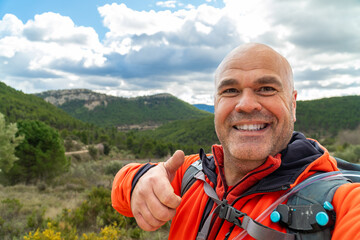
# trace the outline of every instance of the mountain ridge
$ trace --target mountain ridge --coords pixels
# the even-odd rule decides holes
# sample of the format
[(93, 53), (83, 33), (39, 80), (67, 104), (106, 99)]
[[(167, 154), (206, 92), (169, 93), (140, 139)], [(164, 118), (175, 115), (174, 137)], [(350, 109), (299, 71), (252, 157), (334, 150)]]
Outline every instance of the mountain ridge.
[(121, 130), (128, 129), (142, 129), (151, 126), (154, 128), (165, 123), (176, 120), (200, 118), (212, 114), (205, 111), (200, 110), (188, 103), (183, 101), (168, 93), (163, 93), (147, 96), (143, 96), (131, 98), (117, 97), (95, 92), (87, 89), (72, 89), (70, 90), (55, 90), (43, 92), (36, 95), (55, 105), (77, 119), (103, 127), (117, 127)]
[(5, 115), (5, 119), (9, 122), (16, 122), (20, 120), (37, 120), (42, 121), (51, 126), (58, 129), (79, 129), (89, 128), (88, 124), (85, 123), (77, 119), (72, 117), (64, 111), (38, 97), (31, 94), (26, 94), (13, 88), (8, 86), (4, 83), (0, 81), (0, 112)]

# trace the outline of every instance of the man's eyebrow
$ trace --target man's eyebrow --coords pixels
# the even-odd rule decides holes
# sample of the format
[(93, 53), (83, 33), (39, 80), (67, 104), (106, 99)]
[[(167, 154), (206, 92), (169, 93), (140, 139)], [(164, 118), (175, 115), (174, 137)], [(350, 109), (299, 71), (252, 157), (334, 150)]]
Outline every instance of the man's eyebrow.
[(264, 76), (260, 78), (258, 78), (255, 82), (255, 83), (263, 85), (264, 84), (274, 84), (278, 86), (278, 87), (282, 87), (282, 83), (281, 82), (277, 77), (271, 76)]
[(221, 81), (217, 88), (217, 90), (222, 89), (224, 87), (232, 85), (236, 85), (238, 83), (237, 80), (233, 79), (227, 79), (222, 81)]
[[(274, 84), (278, 86), (278, 87), (282, 87), (282, 83), (281, 82), (277, 77), (271, 76), (264, 76), (255, 80), (255, 83), (260, 85), (269, 84)], [(234, 79), (225, 79), (227, 80), (222, 80), (218, 86), (217, 89), (218, 90), (222, 89), (223, 87), (230, 86), (238, 84), (238, 81)]]

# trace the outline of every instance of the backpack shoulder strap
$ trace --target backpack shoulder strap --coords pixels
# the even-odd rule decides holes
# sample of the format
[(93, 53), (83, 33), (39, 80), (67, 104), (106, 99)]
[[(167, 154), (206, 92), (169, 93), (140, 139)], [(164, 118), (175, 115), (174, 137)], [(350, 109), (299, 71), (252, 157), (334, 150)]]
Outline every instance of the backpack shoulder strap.
[(190, 165), (185, 172), (183, 176), (181, 187), (181, 197), (185, 194), (188, 189), (192, 186), (197, 179), (194, 177), (198, 172), (202, 171), (202, 160), (200, 159)]

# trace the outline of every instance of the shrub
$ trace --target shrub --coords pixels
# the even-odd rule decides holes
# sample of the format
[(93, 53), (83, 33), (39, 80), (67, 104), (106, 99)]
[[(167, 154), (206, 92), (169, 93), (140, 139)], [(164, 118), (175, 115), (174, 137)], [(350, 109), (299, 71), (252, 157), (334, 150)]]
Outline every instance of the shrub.
[(111, 175), (115, 176), (118, 171), (124, 166), (124, 164), (118, 161), (115, 161), (111, 162), (104, 167), (104, 170), (105, 174), (110, 175)]
[(96, 160), (98, 156), (98, 149), (93, 146), (88, 146), (88, 151), (90, 156), (91, 156), (93, 160)]
[(75, 228), (83, 232), (90, 230), (95, 230), (110, 224), (116, 223), (120, 227), (135, 227), (137, 222), (132, 218), (127, 218), (121, 215), (114, 210), (111, 205), (111, 190), (101, 187), (97, 187), (92, 189), (88, 195), (86, 200), (77, 208), (72, 211), (64, 210), (62, 215), (60, 221), (66, 222)]
[(19, 236), (20, 232), (22, 231), (24, 227), (18, 219), (20, 216), (20, 210), (21, 210), (23, 206), (18, 199), (11, 199), (7, 198), (7, 199), (2, 200), (0, 206), (0, 238), (3, 239), (9, 237)]
[(47, 227), (48, 228), (41, 232), (38, 228), (35, 232), (30, 232), (29, 235), (25, 236), (24, 235), (24, 240), (63, 240), (63, 238), (61, 238), (61, 232), (57, 232), (50, 222), (49, 222)]
[(334, 155), (347, 161), (355, 163), (359, 163), (360, 159), (360, 145), (345, 145), (345, 144), (338, 147), (338, 148)]
[(44, 208), (41, 209), (33, 210), (30, 216), (27, 217), (27, 227), (30, 228), (38, 228), (43, 226), (45, 222), (45, 221), (44, 217), (46, 209)]

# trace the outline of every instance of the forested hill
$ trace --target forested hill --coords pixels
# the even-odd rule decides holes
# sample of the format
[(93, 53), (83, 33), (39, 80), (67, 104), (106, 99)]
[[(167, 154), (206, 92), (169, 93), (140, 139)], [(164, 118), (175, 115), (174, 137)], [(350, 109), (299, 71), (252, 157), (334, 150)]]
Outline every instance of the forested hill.
[(315, 133), (324, 136), (329, 135), (336, 135), (341, 130), (347, 129), (354, 130), (360, 123), (360, 96), (344, 96), (342, 97), (337, 97), (325, 98), (316, 100), (302, 101), (297, 101), (297, 120), (295, 124), (296, 130), (311, 134)]
[(148, 126), (157, 126), (170, 121), (186, 119), (192, 119), (201, 118), (212, 114), (202, 111), (191, 105), (169, 94), (159, 94), (151, 96), (138, 97), (134, 98), (126, 98), (109, 96), (84, 89), (75, 89), (69, 90), (48, 91), (37, 95), (56, 105), (74, 117), (88, 123), (92, 123), (104, 127), (119, 126), (123, 128), (145, 128)]
[(0, 112), (5, 115), (6, 120), (9, 122), (15, 122), (26, 119), (29, 120), (38, 120), (44, 122), (49, 125), (57, 129), (69, 129), (67, 130), (87, 128), (85, 127), (89, 124), (86, 124), (81, 121), (70, 116), (69, 114), (38, 97), (31, 94), (26, 94), (20, 91), (18, 91), (8, 86), (4, 83), (0, 81)]

